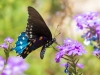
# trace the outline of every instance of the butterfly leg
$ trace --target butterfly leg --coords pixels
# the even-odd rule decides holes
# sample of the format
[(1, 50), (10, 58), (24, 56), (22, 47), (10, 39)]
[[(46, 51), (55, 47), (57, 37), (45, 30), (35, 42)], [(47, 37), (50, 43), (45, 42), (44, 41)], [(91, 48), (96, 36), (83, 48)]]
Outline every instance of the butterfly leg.
[(44, 45), (41, 50), (40, 54), (40, 58), (43, 59), (44, 57), (45, 52), (46, 48), (45, 45)]

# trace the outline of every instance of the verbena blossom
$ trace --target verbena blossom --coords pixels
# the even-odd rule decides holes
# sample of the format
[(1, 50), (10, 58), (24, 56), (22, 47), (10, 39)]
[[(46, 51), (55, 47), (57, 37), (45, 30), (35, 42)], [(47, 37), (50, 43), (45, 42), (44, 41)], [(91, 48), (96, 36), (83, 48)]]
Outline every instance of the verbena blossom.
[(95, 45), (94, 48), (93, 55), (98, 57), (99, 59), (100, 57), (100, 48), (97, 48)]
[(94, 49), (93, 54), (94, 55), (98, 57), (99, 59), (100, 57), (100, 18), (98, 17), (99, 15), (99, 13), (95, 12), (86, 12), (88, 13), (84, 13), (79, 15), (74, 18), (76, 20), (76, 24), (79, 29), (82, 30), (83, 30), (84, 28), (85, 32), (82, 36), (82, 38), (86, 39), (85, 40), (84, 43), (87, 45), (91, 44), (89, 45), (93, 46)]
[(86, 52), (84, 48), (81, 43), (78, 42), (68, 38), (66, 40), (65, 38), (63, 45), (59, 46), (57, 46), (58, 50), (59, 50), (56, 54), (55, 60), (56, 62), (60, 62), (60, 58), (61, 58), (65, 55), (69, 56), (73, 55), (80, 56), (83, 54), (87, 53)]
[[(79, 29), (83, 30), (85, 28), (89, 28), (89, 26), (93, 26), (94, 25), (96, 20), (95, 19), (97, 18), (98, 14), (97, 12), (85, 12), (87, 13), (80, 14), (74, 17), (74, 19), (75, 19), (77, 24), (76, 24)], [(95, 21), (94, 22), (94, 20), (95, 20)]]
[(11, 51), (12, 47), (12, 45), (13, 39), (9, 37), (8, 37), (4, 39), (4, 43), (0, 45), (0, 48), (3, 48), (4, 50), (4, 51), (6, 58), (5, 64), (6, 66), (9, 56), (9, 52)]
[[(99, 36), (100, 39), (100, 19), (98, 19), (98, 17), (99, 13), (95, 12), (85, 12), (87, 13), (80, 14), (74, 18), (76, 22), (77, 27), (81, 30), (85, 29), (87, 31), (81, 36), (86, 39), (85, 41), (96, 41)], [(90, 42), (90, 43), (91, 43), (92, 42)]]
[(100, 50), (94, 50), (93, 53), (93, 55), (99, 58), (100, 60)]
[(13, 39), (9, 37), (7, 37), (7, 39), (6, 37), (4, 41), (10, 43), (14, 42), (13, 41)]
[[(7, 64), (3, 71), (1, 75), (20, 75), (24, 74), (24, 71), (28, 69), (28, 64), (26, 63), (25, 62), (21, 57), (9, 57)], [(0, 58), (0, 71), (3, 69), (4, 63), (5, 60), (1, 57)]]
[(67, 63), (60, 64), (61, 68), (62, 67), (64, 66), (65, 68), (64, 72), (68, 74), (69, 75), (70, 73), (69, 74), (68, 69), (70, 65), (67, 61)]
[(4, 60), (0, 55), (0, 72), (3, 68), (4, 66)]
[[(64, 72), (68, 74), (69, 75), (80, 75), (82, 74), (78, 72), (78, 69), (81, 68), (85, 68), (84, 67), (83, 65), (78, 63), (79, 59), (79, 55), (80, 56), (86, 53), (86, 51), (84, 47), (83, 48), (82, 44), (76, 41), (69, 38), (68, 38), (66, 39), (65, 39), (63, 44), (59, 46), (57, 46), (58, 52), (56, 53), (55, 60), (57, 63), (60, 62), (61, 57), (62, 58), (66, 60), (68, 62), (64, 65), (63, 63), (61, 66), (65, 66), (65, 68)], [(80, 67), (78, 68), (76, 67)]]
[(84, 65), (79, 63), (77, 63), (76, 66), (80, 68), (84, 68)]
[(0, 45), (1, 48), (6, 49), (8, 48), (8, 45), (5, 43), (4, 43)]
[(68, 69), (70, 65), (71, 64), (67, 63), (65, 64), (65, 68), (64, 72), (70, 74), (68, 71)]
[(0, 45), (0, 47), (4, 49), (8, 49), (11, 44), (13, 41), (13, 39), (9, 37), (8, 37), (4, 39), (4, 43)]

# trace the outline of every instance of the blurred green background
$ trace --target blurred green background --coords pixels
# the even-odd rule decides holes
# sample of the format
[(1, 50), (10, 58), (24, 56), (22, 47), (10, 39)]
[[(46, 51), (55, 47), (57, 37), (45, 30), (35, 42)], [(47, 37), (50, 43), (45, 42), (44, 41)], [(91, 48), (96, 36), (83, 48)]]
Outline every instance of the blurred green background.
[[(58, 29), (56, 33), (57, 35), (60, 31), (61, 33), (60, 35), (56, 37), (58, 42), (61, 44), (62, 44), (63, 40), (68, 37), (79, 41), (81, 42), (84, 40), (80, 38), (80, 34), (76, 34), (78, 33), (74, 31), (75, 27), (73, 25), (73, 16), (80, 13), (84, 12), (86, 11), (80, 11), (80, 10), (76, 12), (77, 8), (75, 9), (74, 5), (78, 3), (79, 0), (76, 0), (76, 2), (72, 0), (0, 0), (0, 43), (3, 43), (4, 38), (8, 37), (9, 36), (14, 39), (14, 42), (16, 42), (17, 38), (21, 32), (25, 30), (27, 24), (27, 20), (28, 16), (27, 7), (30, 6), (34, 7), (42, 16), (50, 29), (54, 38), (54, 34), (57, 27), (57, 25), (59, 25)], [(64, 72), (64, 67), (62, 67), (58, 66), (66, 61), (62, 60), (61, 61), (59, 64), (54, 61), (56, 51), (51, 47), (46, 50), (45, 56), (43, 60), (41, 60), (39, 56), (40, 56), (40, 48), (35, 51), (34, 51), (30, 54), (28, 56), (25, 60), (30, 65), (27, 71), (25, 71), (25, 74), (28, 75), (66, 75)], [(96, 57), (91, 54), (92, 50), (92, 48), (90, 47), (86, 47), (87, 52), (88, 53), (80, 58), (80, 63), (83, 63), (84, 65), (84, 69), (81, 69), (81, 73), (82, 71), (84, 75), (100, 75), (100, 62)], [(5, 57), (4, 53), (2, 49), (0, 49), (0, 55), (4, 57)], [(10, 53), (10, 56), (16, 56), (15, 50)], [(80, 0), (81, 4), (83, 0)], [(77, 7), (81, 7), (79, 6), (77, 5)], [(54, 47), (56, 46), (54, 43)], [(89, 9), (88, 11), (90, 11)], [(15, 45), (14, 43), (13, 45)]]

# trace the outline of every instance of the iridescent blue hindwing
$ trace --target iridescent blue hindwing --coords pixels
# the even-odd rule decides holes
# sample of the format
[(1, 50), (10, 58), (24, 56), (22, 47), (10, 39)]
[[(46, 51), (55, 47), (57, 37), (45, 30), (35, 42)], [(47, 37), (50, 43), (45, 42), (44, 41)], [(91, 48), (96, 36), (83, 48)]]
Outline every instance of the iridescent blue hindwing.
[(21, 54), (26, 47), (29, 43), (28, 40), (28, 38), (25, 32), (22, 32), (20, 36), (19, 36), (17, 41), (16, 44), (15, 48), (11, 49), (16, 51), (16, 53)]

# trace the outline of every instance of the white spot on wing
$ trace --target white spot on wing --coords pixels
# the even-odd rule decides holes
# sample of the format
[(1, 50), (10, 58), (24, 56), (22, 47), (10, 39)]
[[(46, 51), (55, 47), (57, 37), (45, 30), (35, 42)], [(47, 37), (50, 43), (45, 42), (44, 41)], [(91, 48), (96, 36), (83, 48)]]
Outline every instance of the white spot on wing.
[(32, 34), (32, 32), (28, 32), (31, 34)]
[(26, 33), (25, 36), (27, 36)]
[(20, 44), (22, 44), (22, 41), (20, 41)]
[(33, 27), (31, 24), (31, 29)]
[(25, 37), (22, 37), (23, 40), (25, 40)]
[(32, 38), (32, 35), (30, 35), (30, 38)]
[(20, 46), (20, 49), (22, 49), (22, 46)]
[(32, 31), (32, 28), (30, 28), (30, 31)]

